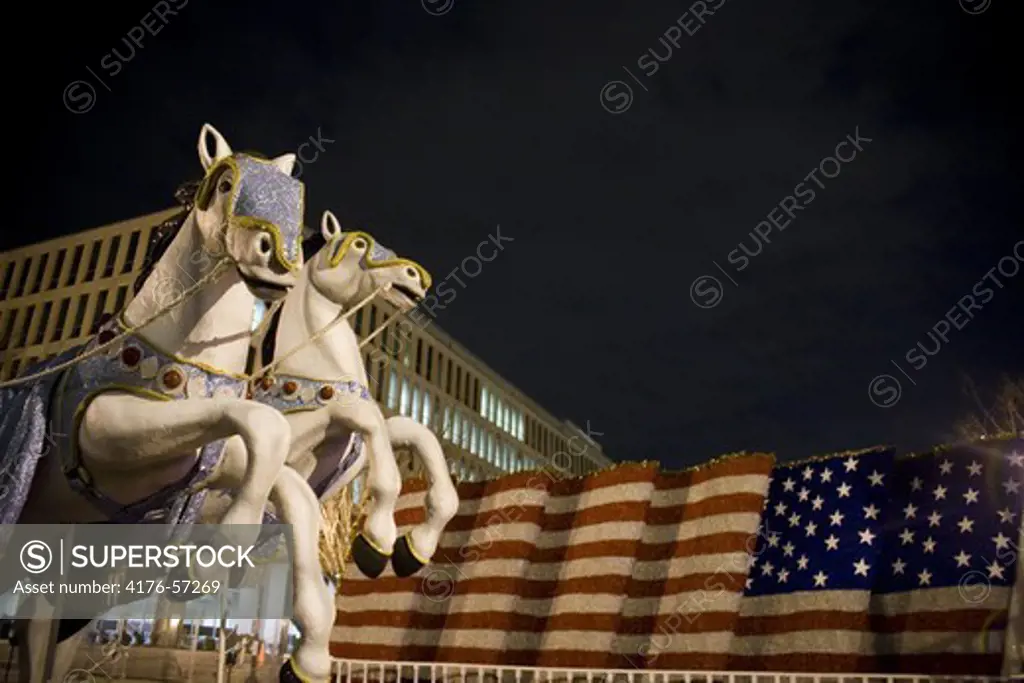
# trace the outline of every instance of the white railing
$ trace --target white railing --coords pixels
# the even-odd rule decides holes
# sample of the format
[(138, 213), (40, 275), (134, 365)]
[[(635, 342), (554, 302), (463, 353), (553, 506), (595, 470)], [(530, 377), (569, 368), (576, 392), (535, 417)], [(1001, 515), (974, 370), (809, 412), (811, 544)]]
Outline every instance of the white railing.
[(335, 659), (334, 664), (334, 683), (636, 683), (941, 683), (999, 683), (1023, 679), (988, 676), (933, 676), (902, 674), (819, 674), (805, 673), (710, 671), (644, 671), (624, 669), (589, 669), (546, 667), (523, 667), (450, 663), (390, 662), (367, 660)]

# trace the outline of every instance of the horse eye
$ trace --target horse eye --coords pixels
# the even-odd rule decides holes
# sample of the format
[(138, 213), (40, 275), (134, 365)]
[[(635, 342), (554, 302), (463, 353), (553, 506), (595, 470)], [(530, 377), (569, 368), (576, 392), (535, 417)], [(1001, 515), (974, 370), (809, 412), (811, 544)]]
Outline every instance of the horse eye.
[(225, 194), (229, 192), (232, 188), (232, 183), (228, 180), (222, 180), (218, 185), (218, 189), (221, 193)]

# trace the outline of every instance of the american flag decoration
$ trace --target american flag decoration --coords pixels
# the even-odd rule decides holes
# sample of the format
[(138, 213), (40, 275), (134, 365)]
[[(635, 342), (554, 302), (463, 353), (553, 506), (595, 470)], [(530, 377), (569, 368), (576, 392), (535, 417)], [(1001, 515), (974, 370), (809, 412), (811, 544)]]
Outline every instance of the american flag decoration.
[(1000, 675), (1006, 646), (1004, 635), (1015, 578), (1024, 488), (1024, 449), (989, 445), (942, 449), (923, 455), (895, 458), (884, 448), (775, 468), (733, 647), (732, 669), (791, 671)]
[(894, 459), (891, 449), (875, 448), (775, 467), (766, 504), (733, 642), (730, 668), (737, 670), (855, 672), (863, 670), (862, 654), (869, 649), (871, 588), (878, 571), (883, 532), (884, 514)]
[(879, 662), (891, 670), (930, 674), (999, 674), (1004, 658), (1007, 618), (1016, 575), (1024, 496), (1024, 448), (1020, 442), (1000, 445), (984, 444), (939, 450), (898, 460), (886, 517), (885, 546), (874, 584), (873, 626), (888, 633), (885, 649), (877, 649)]
[[(728, 456), (684, 472), (662, 472), (656, 464), (628, 463), (579, 478), (556, 481), (541, 472), (516, 473), (492, 481), (459, 484), (460, 510), (443, 535), (433, 564), (415, 577), (398, 579), (388, 570), (378, 579), (366, 579), (351, 565), (341, 580), (336, 598), (337, 614), (331, 646), (334, 656), (356, 659), (602, 668), (677, 669), (722, 668), (726, 663), (747, 569), (746, 559), (753, 544), (774, 459), (762, 454)], [(395, 516), (402, 532), (422, 520), (425, 482), (406, 482)]]

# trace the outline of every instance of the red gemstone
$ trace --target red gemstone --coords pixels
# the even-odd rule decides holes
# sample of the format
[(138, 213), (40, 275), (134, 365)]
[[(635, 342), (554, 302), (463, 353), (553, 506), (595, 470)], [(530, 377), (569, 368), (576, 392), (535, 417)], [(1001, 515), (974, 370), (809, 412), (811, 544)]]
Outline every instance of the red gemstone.
[(320, 388), (319, 394), (321, 399), (326, 401), (331, 399), (334, 395), (335, 391), (333, 387), (329, 385), (325, 385)]
[(288, 395), (295, 393), (298, 389), (298, 384), (294, 381), (287, 381), (283, 386), (283, 392)]
[(134, 367), (139, 364), (142, 355), (140, 349), (133, 347), (127, 347), (122, 350), (121, 359), (124, 364), (129, 367)]
[(175, 389), (182, 385), (184, 379), (181, 373), (177, 370), (172, 369), (165, 372), (162, 378), (164, 386), (165, 386), (169, 389)]

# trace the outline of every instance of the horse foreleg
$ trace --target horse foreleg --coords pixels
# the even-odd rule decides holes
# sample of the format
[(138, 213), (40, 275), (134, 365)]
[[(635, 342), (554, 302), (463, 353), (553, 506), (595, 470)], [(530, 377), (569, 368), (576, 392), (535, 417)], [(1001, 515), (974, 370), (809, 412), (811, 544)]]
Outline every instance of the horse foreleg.
[(331, 669), (331, 659), (329, 651), (329, 639), (335, 616), (334, 605), (323, 579), (318, 544), (321, 517), (319, 501), (302, 476), (287, 466), (280, 474), (271, 494), (271, 498), (283, 522), (291, 525), (293, 594), (294, 598), (293, 613), (302, 635), (293, 657), (281, 669), (280, 680), (307, 683), (329, 679)]
[(401, 476), (389, 441), (383, 416), (375, 403), (364, 400), (330, 402), (326, 407), (331, 423), (362, 434), (369, 464), (366, 495), (371, 497), (363, 527), (352, 547), (352, 558), (361, 571), (370, 578), (375, 578), (383, 572), (392, 554), (397, 535), (394, 512), (401, 487)]
[(253, 401), (231, 398), (194, 399), (174, 401), (156, 401), (131, 395), (111, 393), (99, 396), (89, 404), (79, 429), (79, 440), (84, 460), (90, 468), (106, 468), (120, 472), (141, 470), (169, 462), (212, 442), (236, 435), (240, 437), (249, 455), (241, 485), (221, 521), (223, 526), (252, 525), (245, 535), (251, 539), (232, 539), (240, 543), (254, 541), (273, 485), (285, 462), (290, 444), (290, 428), (287, 421), (277, 410)]
[(448, 522), (457, 514), (459, 503), (458, 493), (452, 481), (442, 446), (435, 435), (425, 426), (408, 417), (396, 416), (385, 420), (391, 446), (411, 447), (417, 454), (423, 465), (430, 483), (426, 496), (426, 516), (424, 522), (415, 527), (397, 542), (392, 559), (392, 566), (396, 575), (402, 577), (412, 576), (427, 563), (436, 551), (442, 533)]

